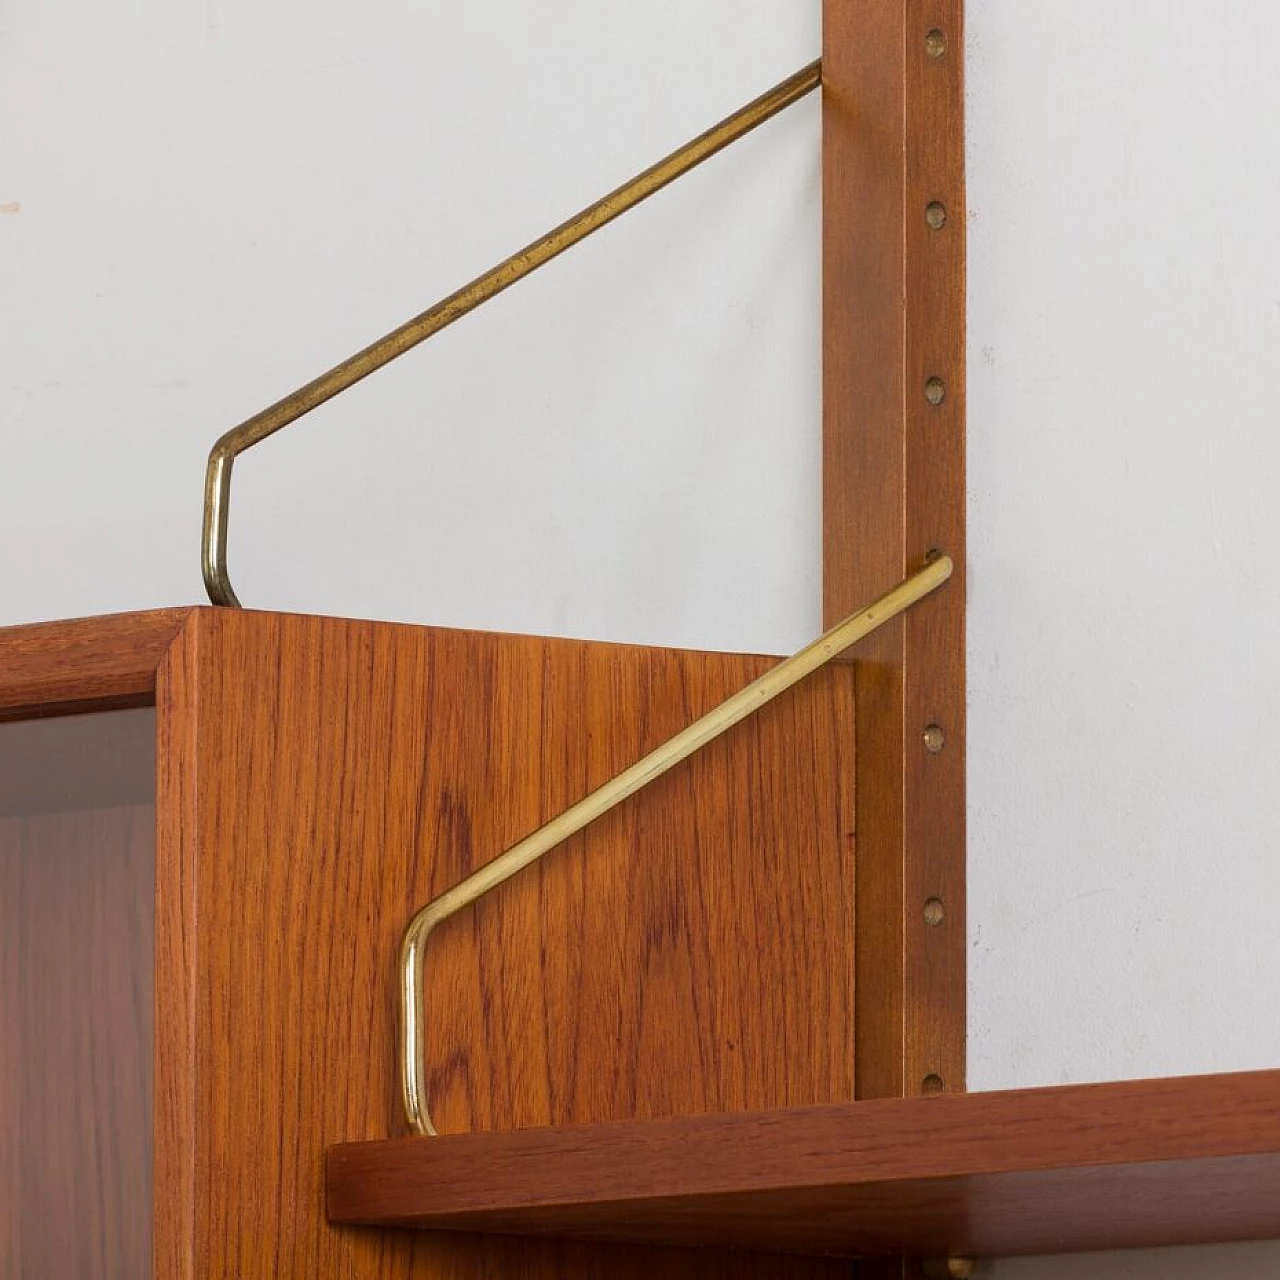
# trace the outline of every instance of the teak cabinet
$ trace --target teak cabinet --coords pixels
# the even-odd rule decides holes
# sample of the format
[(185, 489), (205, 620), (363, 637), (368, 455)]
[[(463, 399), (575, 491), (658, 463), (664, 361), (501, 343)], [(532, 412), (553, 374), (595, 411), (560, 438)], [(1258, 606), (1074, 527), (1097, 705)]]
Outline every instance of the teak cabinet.
[(768, 659), (199, 608), (0, 630), (0, 1100), (0, 1274), (34, 1280), (55, 1276), (205, 1278), (632, 1275), (848, 1277), (851, 1255), (871, 1256), (858, 1275), (913, 1274), (922, 1254), (963, 1275), (965, 1256), (1280, 1236), (1280, 1072), (965, 1095), (856, 1101), (859, 910), (854, 901), (856, 666), (828, 666), (438, 931), (428, 970), (430, 1096), (443, 1138), (407, 1138), (398, 1095), (395, 1023), (398, 937), (414, 909), (759, 673)]
[[(395, 1066), (398, 937), (414, 909), (761, 672), (768, 659), (208, 609), (192, 609), (0, 631), (0, 972), (0, 1099), (15, 1122), (0, 1129), (0, 1275), (207, 1278), (561, 1275), (583, 1247), (332, 1227), (325, 1216), (324, 1153), (332, 1144), (404, 1134)], [(443, 1133), (765, 1109), (853, 1097), (853, 668), (824, 670), (438, 932), (428, 970), (432, 1110)], [(660, 1265), (690, 1274), (817, 1275), (831, 1263), (674, 1256)], [(647, 1248), (619, 1247), (607, 1254), (610, 1274), (651, 1274), (658, 1261)]]

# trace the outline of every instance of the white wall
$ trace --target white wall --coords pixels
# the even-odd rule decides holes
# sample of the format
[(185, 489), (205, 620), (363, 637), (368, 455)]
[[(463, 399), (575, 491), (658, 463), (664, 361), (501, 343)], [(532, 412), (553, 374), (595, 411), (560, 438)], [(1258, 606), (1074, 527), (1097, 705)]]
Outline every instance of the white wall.
[[(1280, 168), (1276, 163), (1278, 8), (1239, 0), (970, 0), (971, 1088), (1280, 1065), (1280, 970), (1273, 927), (1280, 789), (1272, 783), (1280, 693), (1280, 572), (1267, 555), (1280, 518), (1267, 499), (1280, 464), (1275, 398), (1280, 340)], [(198, 600), (198, 511), (204, 454), (216, 434), (449, 290), (817, 53), (818, 0), (549, 0), (537, 6), (222, 0), (9, 0), (0, 11), (0, 369), (5, 497), (0, 507), (0, 622), (14, 622)], [(238, 471), (232, 574), (248, 605), (677, 644), (786, 651), (819, 626), (818, 111), (812, 100), (485, 310), (246, 458)], [(1260, 1277), (1275, 1274), (1280, 1245), (1000, 1264), (1000, 1277)]]
[[(1280, 687), (1280, 568), (1270, 554), (1280, 523), (1273, 495), (1280, 472), (1280, 243), (1274, 231), (1280, 86), (1270, 54), (1280, 41), (1280, 7), (1241, 1), (972, 0), (969, 37), (970, 243), (970, 1087), (977, 1088), (1280, 1065), (1280, 957), (1272, 904), (1279, 889), (1280, 789), (1274, 784)], [(1280, 1244), (1248, 1248), (1003, 1266), (1007, 1277), (1259, 1277), (1277, 1274)]]
[[(2, 201), (21, 201), (21, 212), (2, 218), (4, 387), (19, 452), (7, 458), (12, 499), (0, 513), (7, 547), (0, 607), (10, 621), (198, 598), (196, 547), (204, 455), (217, 434), (470, 278), (811, 58), (820, 46), (816, 4), (799, 19), (777, 0), (727, 0), (711, 5), (564, 0), (535, 6), (273, 1), (9, 0), (0, 64), (8, 164)], [(804, 640), (819, 618), (818, 106), (816, 96), (708, 168), (242, 462), (237, 473), (232, 572), (246, 604), (483, 627), (776, 650)]]

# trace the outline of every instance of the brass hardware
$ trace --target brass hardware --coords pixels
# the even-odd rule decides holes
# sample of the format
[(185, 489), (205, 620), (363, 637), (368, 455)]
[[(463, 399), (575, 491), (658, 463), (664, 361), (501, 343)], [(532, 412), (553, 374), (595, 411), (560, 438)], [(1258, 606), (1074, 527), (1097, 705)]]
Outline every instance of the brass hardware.
[(921, 1093), (924, 1095), (934, 1095), (941, 1094), (944, 1090), (944, 1082), (940, 1075), (933, 1073), (929, 1073), (921, 1082)]
[(855, 613), (782, 662), (641, 759), (418, 911), (405, 931), (400, 952), (402, 1036), (401, 1042), (402, 1096), (408, 1123), (415, 1134), (435, 1134), (425, 1095), (426, 1068), (424, 1031), (426, 1016), (423, 976), (426, 940), (435, 926), (472, 904), (704, 746), (946, 582), (954, 571), (952, 561), (944, 554), (872, 604)]
[(980, 1273), (980, 1263), (976, 1259), (965, 1257), (950, 1257), (942, 1259), (930, 1259), (922, 1261), (922, 1271), (927, 1280), (971, 1280)]
[(926, 924), (931, 927), (935, 927), (941, 924), (945, 917), (945, 911), (943, 903), (939, 898), (931, 897), (925, 902), (923, 910), (923, 917)]
[(947, 223), (947, 210), (941, 202), (933, 201), (926, 207), (926, 220), (930, 228), (936, 231), (942, 229)]
[(945, 746), (945, 736), (941, 727), (935, 724), (931, 724), (924, 730), (923, 741), (927, 751), (932, 754), (939, 754)]
[(220, 437), (210, 452), (206, 474), (202, 539), (202, 571), (207, 592), (214, 605), (240, 606), (228, 574), (228, 535), (232, 467), (237, 456), (340, 393), (501, 292), (817, 88), (821, 82), (821, 62), (815, 61), (481, 276), (391, 332)]
[(936, 28), (929, 31), (926, 37), (925, 46), (927, 54), (933, 59), (941, 58), (946, 51), (946, 37), (942, 31)]
[(946, 388), (944, 380), (936, 375), (928, 379), (925, 384), (925, 396), (928, 403), (935, 407), (941, 404), (945, 398)]

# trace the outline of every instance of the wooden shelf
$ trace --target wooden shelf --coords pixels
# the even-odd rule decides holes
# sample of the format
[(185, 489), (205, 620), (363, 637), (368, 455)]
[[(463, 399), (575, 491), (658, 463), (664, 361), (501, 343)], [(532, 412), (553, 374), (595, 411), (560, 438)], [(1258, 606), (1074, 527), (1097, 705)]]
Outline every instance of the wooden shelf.
[(331, 1222), (856, 1255), (955, 1253), (982, 1257), (1280, 1237), (1280, 1071), (804, 1107), (790, 1110), (345, 1144), (329, 1150), (326, 1187)]

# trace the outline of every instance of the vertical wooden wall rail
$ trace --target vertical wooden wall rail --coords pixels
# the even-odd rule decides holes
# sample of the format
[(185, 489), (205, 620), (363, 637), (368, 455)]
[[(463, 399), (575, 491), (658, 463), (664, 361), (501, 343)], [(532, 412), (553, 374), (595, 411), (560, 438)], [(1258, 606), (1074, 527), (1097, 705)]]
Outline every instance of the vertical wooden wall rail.
[(965, 213), (963, 121), (963, 0), (824, 0), (824, 564), (826, 617), (840, 617), (877, 582), (901, 579), (938, 547), (954, 557), (957, 572), (948, 587), (865, 645), (857, 661), (857, 839), (856, 1082), (860, 1098), (964, 1090), (965, 1054), (964, 487)]

